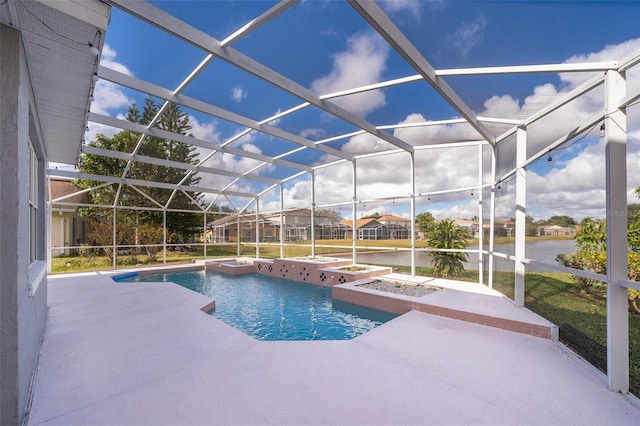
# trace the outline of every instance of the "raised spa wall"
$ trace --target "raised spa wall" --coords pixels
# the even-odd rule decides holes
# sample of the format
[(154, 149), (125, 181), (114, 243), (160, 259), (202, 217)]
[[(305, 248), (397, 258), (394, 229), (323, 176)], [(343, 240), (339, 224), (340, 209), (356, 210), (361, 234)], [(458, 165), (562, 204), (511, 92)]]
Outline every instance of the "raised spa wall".
[(340, 284), (349, 283), (354, 281), (392, 273), (391, 268), (368, 265), (356, 265), (365, 268), (364, 270), (350, 271), (341, 268), (353, 266), (351, 259), (325, 259), (318, 261), (303, 258), (279, 259), (251, 259), (238, 261), (233, 259), (206, 262), (206, 268), (216, 271), (236, 275), (250, 273), (256, 273), (298, 281), (328, 287)]

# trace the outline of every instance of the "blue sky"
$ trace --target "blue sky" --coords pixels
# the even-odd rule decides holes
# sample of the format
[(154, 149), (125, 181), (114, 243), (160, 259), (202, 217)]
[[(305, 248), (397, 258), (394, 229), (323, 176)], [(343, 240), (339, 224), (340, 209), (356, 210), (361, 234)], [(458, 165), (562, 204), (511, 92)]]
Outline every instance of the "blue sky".
[[(640, 1), (548, 1), (514, 2), (393, 0), (378, 3), (435, 69), (613, 60), (640, 49)], [(303, 1), (231, 46), (302, 86), (320, 94), (417, 74), (385, 41), (381, 39), (347, 3), (338, 1)], [(569, 148), (552, 152), (554, 166), (548, 167), (545, 158), (530, 168), (528, 204), (533, 217), (542, 218), (554, 214), (604, 216), (604, 176), (594, 171), (604, 152), (597, 129)], [(173, 90), (206, 55), (201, 51), (113, 7), (101, 64)], [(586, 77), (577, 75), (536, 74), (515, 76), (451, 77), (445, 80), (478, 115), (524, 118), (535, 108), (578, 85)], [(302, 103), (296, 97), (286, 94), (220, 60), (213, 61), (183, 93), (258, 121)], [(337, 100), (342, 107), (376, 125), (457, 118), (458, 114), (425, 83), (404, 85)], [(159, 1), (152, 3), (220, 41), (277, 3), (265, 1)], [(358, 166), (359, 198), (366, 199), (399, 196), (398, 201), (364, 203), (360, 214), (374, 212), (408, 215), (408, 202), (400, 200), (408, 191), (408, 158), (400, 155), (364, 161)], [(420, 153), (418, 167), (419, 193), (473, 186), (477, 177), (477, 148), (458, 148), (436, 154)], [(314, 141), (353, 131), (353, 127), (312, 107), (271, 124)], [(352, 198), (350, 165), (318, 170), (316, 181), (324, 187), (316, 194), (318, 204), (346, 203)], [(146, 95), (102, 81), (98, 85), (92, 111), (121, 117), (132, 102), (142, 103)], [(419, 199), (418, 212), (431, 209), (437, 217), (470, 217), (478, 213), (477, 191), (473, 197), (468, 193)], [(234, 124), (187, 109), (196, 137), (222, 143), (243, 129)], [(455, 141), (468, 139), (469, 131), (452, 125), (437, 132), (425, 128), (396, 130), (395, 135), (407, 141)], [(277, 155), (294, 148), (293, 144), (254, 132), (233, 143), (234, 147), (268, 155)], [(307, 176), (286, 184), (285, 205), (292, 207), (309, 202)], [(366, 137), (356, 137), (327, 144), (334, 148), (349, 152), (373, 151), (380, 142)], [(629, 110), (629, 171), (638, 163), (638, 106)], [(208, 165), (244, 172), (256, 165), (250, 161), (225, 154), (210, 159)], [(513, 181), (506, 182), (498, 196), (498, 216), (513, 217)], [(579, 120), (602, 108), (595, 99), (569, 106), (565, 115)], [(553, 122), (535, 131), (539, 139), (561, 134), (562, 123)], [(324, 160), (323, 155), (306, 150), (287, 159), (312, 163)], [(257, 174), (281, 179), (292, 170), (264, 166)], [(261, 211), (280, 206), (276, 190), (262, 198)], [(233, 186), (234, 190), (258, 192), (265, 187), (254, 183)], [(90, 123), (89, 141), (95, 132), (112, 134), (114, 130)], [(640, 185), (640, 180), (630, 174), (629, 190)], [(629, 73), (630, 85), (637, 87), (637, 70)], [(342, 208), (343, 215), (349, 218), (350, 211), (346, 204)], [(470, 163), (451, 168), (467, 158)]]

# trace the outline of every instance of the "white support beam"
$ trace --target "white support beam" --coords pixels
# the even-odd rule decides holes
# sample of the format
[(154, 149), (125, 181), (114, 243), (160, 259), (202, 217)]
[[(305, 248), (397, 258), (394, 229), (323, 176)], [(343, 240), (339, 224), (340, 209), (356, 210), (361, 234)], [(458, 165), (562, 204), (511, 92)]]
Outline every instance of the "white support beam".
[(626, 92), (626, 84), (624, 76), (615, 71), (608, 71), (605, 77), (605, 137), (606, 211), (607, 273), (607, 367), (608, 385), (610, 390), (625, 393), (629, 390), (629, 329), (628, 306), (628, 289), (620, 285), (620, 282), (628, 279), (627, 261), (627, 165), (626, 113), (618, 107)]
[(225, 152), (234, 155), (283, 166), (299, 170), (308, 171), (312, 170), (312, 167), (297, 163), (284, 160), (273, 159), (272, 157), (234, 148), (222, 146), (221, 144), (171, 132), (156, 128), (147, 129), (147, 127), (139, 124), (95, 113), (89, 113), (89, 121), (138, 133), (143, 133), (152, 136), (170, 140), (207, 149)]
[[(497, 148), (496, 146), (491, 146), (491, 192), (490, 194), (489, 241), (488, 272), (488, 284), (489, 288), (493, 288), (494, 248), (494, 243), (495, 239), (494, 235), (495, 223), (496, 187)], [(481, 237), (484, 238), (484, 225), (481, 228)]]
[(284, 258), (285, 254), (284, 251), (285, 228), (284, 213), (284, 186), (281, 182), (280, 187), (280, 228), (279, 232), (280, 238), (280, 258)]
[(526, 169), (524, 166), (526, 159), (527, 137), (526, 129), (522, 127), (517, 129), (516, 138), (516, 161), (517, 167), (516, 174), (515, 239), (515, 258), (514, 267), (515, 277), (514, 301), (516, 306), (520, 307), (524, 307), (525, 299), (525, 265), (523, 260), (526, 256), (525, 249), (526, 225)]
[(484, 251), (483, 243), (484, 239), (482, 234), (483, 230), (484, 217), (483, 214), (483, 203), (484, 199), (483, 188), (484, 167), (483, 156), (483, 145), (479, 143), (478, 148), (478, 221), (480, 234), (478, 238), (478, 280), (479, 284), (484, 284), (484, 278), (483, 249)]
[(415, 153), (410, 153), (410, 168), (411, 188), (410, 211), (411, 225), (410, 223), (411, 234), (410, 238), (411, 244), (411, 276), (414, 277), (416, 276), (416, 241), (415, 237), (416, 233), (415, 225), (416, 219), (416, 205), (415, 201), (416, 197), (416, 178), (415, 157)]
[(163, 99), (219, 118), (293, 143), (320, 151), (326, 154), (345, 159), (350, 159), (351, 155), (339, 150), (322, 145), (318, 145), (308, 139), (267, 124), (262, 124), (249, 118), (184, 95), (174, 93), (167, 89), (129, 75), (101, 66), (98, 74), (100, 78), (144, 93), (158, 97)]
[(210, 167), (202, 166), (154, 157), (150, 157), (138, 154), (132, 154), (100, 148), (89, 146), (83, 146), (83, 153), (89, 154), (138, 162), (191, 171), (195, 171), (215, 175), (239, 178), (257, 181), (272, 184), (277, 184), (281, 182), (276, 179), (250, 175), (243, 173), (234, 172)]
[(300, 0), (282, 0), (274, 6), (236, 31), (221, 41), (220, 45), (224, 47), (236, 41), (252, 32), (264, 24), (267, 23), (287, 10), (297, 4)]
[(222, 191), (210, 188), (180, 185), (136, 179), (82, 173), (76, 171), (58, 170), (56, 175), (64, 177), (89, 180), (119, 184), (125, 184), (133, 186), (139, 186), (173, 190), (173, 189), (177, 189), (186, 191), (216, 194), (223, 194), (237, 197), (252, 198), (256, 196), (256, 194), (247, 192), (227, 191)]
[(241, 228), (240, 214), (238, 213), (236, 217), (236, 227), (237, 233), (236, 240), (237, 257), (241, 256), (241, 231), (240, 226)]
[(434, 71), (437, 76), (467, 76), (515, 74), (557, 73), (578, 72), (600, 72), (617, 69), (619, 65), (617, 61), (602, 61), (600, 62), (566, 63), (558, 64), (548, 64), (530, 65), (508, 66), (486, 67), (451, 69), (442, 69)]
[(617, 72), (624, 73), (629, 69), (639, 64), (640, 64), (640, 50), (637, 50), (619, 61), (620, 65)]
[[(604, 80), (604, 75), (596, 75), (571, 91), (545, 107), (539, 110), (534, 114), (525, 120), (523, 124), (525, 127), (530, 125), (557, 110), (577, 98), (603, 84)], [(496, 138), (496, 143), (503, 141), (516, 132), (519, 124)]]
[(206, 210), (203, 215), (203, 256), (206, 261), (207, 258), (207, 215)]
[(260, 220), (259, 211), (260, 213), (259, 204), (260, 200), (258, 195), (258, 197), (256, 197), (256, 202), (255, 225), (255, 234), (256, 232), (255, 241), (255, 245), (256, 243), (254, 257), (259, 259), (260, 255)]
[(117, 216), (116, 218), (117, 213), (117, 209), (114, 207), (112, 211), (112, 268), (115, 270), (117, 267)]
[(357, 260), (357, 218), (356, 219), (357, 210), (356, 206), (357, 202), (357, 170), (356, 163), (355, 159), (352, 163), (352, 191), (353, 196), (352, 203), (352, 258), (354, 265)]
[(375, 2), (367, 0), (349, 0), (350, 4), (414, 69), (457, 111), (461, 114), (478, 133), (491, 144), (495, 144), (495, 138), (485, 125), (479, 122), (475, 114), (458, 95), (441, 77), (437, 76), (435, 70), (415, 47), (379, 7)]
[(223, 47), (219, 41), (207, 34), (197, 29), (147, 2), (139, 1), (134, 2), (123, 0), (106, 0), (111, 4), (199, 48), (218, 57), (231, 64), (325, 111), (343, 120), (407, 151), (412, 151), (411, 145), (390, 134), (378, 131), (374, 126), (352, 113), (331, 102), (322, 99), (316, 94), (270, 69), (258, 62), (230, 47)]
[(315, 210), (316, 206), (315, 197), (315, 174), (313, 171), (310, 173), (311, 189), (311, 210), (310, 214), (311, 234), (311, 257), (315, 259), (316, 253), (315, 228)]

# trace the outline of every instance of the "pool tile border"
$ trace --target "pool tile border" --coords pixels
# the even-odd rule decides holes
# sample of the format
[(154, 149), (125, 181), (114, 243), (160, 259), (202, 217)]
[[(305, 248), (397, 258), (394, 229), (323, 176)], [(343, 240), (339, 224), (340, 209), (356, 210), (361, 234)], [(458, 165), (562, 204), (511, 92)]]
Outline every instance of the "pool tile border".
[[(357, 284), (364, 284), (369, 280), (362, 280), (361, 282), (335, 286), (332, 289), (332, 297), (337, 300), (364, 306), (401, 315), (413, 310), (425, 313), (473, 323), (555, 341), (558, 340), (557, 326), (551, 323), (543, 324), (530, 323), (511, 319), (455, 309), (428, 303), (429, 294), (420, 298), (391, 294), (382, 294), (385, 292), (367, 289), (357, 288)], [(535, 313), (528, 311), (533, 315), (537, 317)], [(514, 305), (513, 309), (517, 309)]]

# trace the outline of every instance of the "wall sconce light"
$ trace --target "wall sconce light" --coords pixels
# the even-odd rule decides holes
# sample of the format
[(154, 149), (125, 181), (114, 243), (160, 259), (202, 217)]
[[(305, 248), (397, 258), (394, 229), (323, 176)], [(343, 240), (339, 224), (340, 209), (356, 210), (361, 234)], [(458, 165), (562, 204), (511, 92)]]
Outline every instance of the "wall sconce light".
[(600, 137), (604, 137), (605, 135), (605, 125), (603, 122), (600, 127)]
[(549, 154), (547, 160), (547, 164), (550, 168), (552, 165), (552, 161), (553, 161), (551, 156), (549, 152)]
[(99, 55), (99, 51), (97, 47), (96, 47), (91, 43), (89, 42), (88, 44), (90, 48), (90, 52), (92, 55), (97, 57)]

